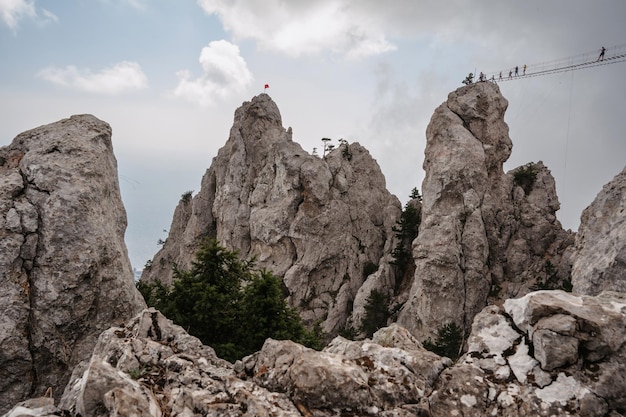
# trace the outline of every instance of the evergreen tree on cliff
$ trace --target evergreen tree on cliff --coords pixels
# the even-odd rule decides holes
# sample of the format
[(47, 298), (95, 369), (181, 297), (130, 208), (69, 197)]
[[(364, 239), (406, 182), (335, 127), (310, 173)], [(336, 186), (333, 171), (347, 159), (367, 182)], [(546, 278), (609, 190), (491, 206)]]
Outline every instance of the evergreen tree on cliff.
[(266, 338), (289, 339), (313, 347), (320, 347), (321, 342), (318, 336), (304, 327), (296, 311), (288, 307), (282, 293), (280, 279), (267, 271), (255, 271), (253, 261), (239, 260), (237, 252), (227, 250), (214, 240), (209, 240), (202, 245), (196, 255), (196, 259), (189, 270), (175, 269), (173, 286), (168, 289), (159, 282), (148, 284), (139, 281), (138, 287), (149, 306), (153, 306), (204, 343), (214, 348), (219, 357), (232, 361), (239, 359), (260, 349)]

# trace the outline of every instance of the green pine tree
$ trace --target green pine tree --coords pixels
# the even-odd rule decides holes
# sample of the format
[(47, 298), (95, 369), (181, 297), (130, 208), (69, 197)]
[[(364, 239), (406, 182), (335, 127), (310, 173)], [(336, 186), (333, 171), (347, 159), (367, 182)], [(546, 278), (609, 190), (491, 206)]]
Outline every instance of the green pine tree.
[(175, 268), (172, 288), (165, 288), (161, 283), (145, 284), (141, 282), (137, 285), (148, 305), (156, 308), (205, 344), (214, 348), (219, 357), (232, 361), (239, 359), (260, 349), (266, 338), (289, 339), (312, 347), (321, 348), (321, 331), (309, 331), (303, 324), (297, 312), (287, 305), (281, 287), (281, 280), (269, 272), (254, 270), (254, 261), (241, 261), (236, 252), (226, 250), (213, 239), (204, 243), (196, 255), (196, 260), (188, 271)]

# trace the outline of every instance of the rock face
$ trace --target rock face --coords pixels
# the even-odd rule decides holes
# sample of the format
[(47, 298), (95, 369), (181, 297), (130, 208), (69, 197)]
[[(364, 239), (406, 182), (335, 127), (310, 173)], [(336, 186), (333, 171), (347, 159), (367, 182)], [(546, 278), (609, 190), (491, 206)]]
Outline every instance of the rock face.
[(626, 366), (626, 336), (623, 329), (626, 324), (626, 293), (605, 292), (597, 297), (571, 295), (562, 291), (538, 291), (517, 299), (506, 300), (503, 307), (489, 306), (476, 316), (468, 343), (468, 351), (455, 366), (444, 371), (430, 399), (432, 416), (462, 415), (551, 416), (622, 416), (626, 402), (626, 381), (622, 376)]
[(67, 383), (73, 368), (81, 361), (89, 357), (100, 332), (133, 316), (146, 305), (134, 286), (132, 270), (124, 241), (126, 214), (120, 198), (116, 162), (112, 149), (110, 126), (90, 115), (81, 115), (19, 134), (10, 145), (0, 150), (0, 310), (0, 411), (4, 411), (14, 403), (33, 395), (42, 395), (49, 387), (58, 398)]
[(321, 352), (316, 352), (291, 342), (267, 340), (261, 351), (244, 359), (243, 369), (258, 384), (272, 391), (284, 392), (297, 404), (303, 404), (306, 409), (313, 410), (313, 415), (334, 415), (338, 412), (353, 413), (357, 415), (382, 415), (386, 416), (409, 415), (428, 408), (427, 398), (440, 373), (451, 361), (447, 358), (441, 358), (425, 349), (404, 329), (396, 325), (379, 330), (372, 340), (350, 341), (338, 336)]
[[(452, 322), (469, 332), (473, 318), (487, 303), (490, 297), (495, 301), (526, 294), (534, 286), (550, 282), (563, 283), (569, 280), (569, 262), (561, 256), (573, 242), (572, 236), (563, 230), (555, 215), (559, 207), (553, 178), (541, 162), (521, 167), (505, 175), (501, 166), (510, 156), (512, 145), (503, 116), (508, 104), (495, 84), (483, 82), (463, 87), (450, 94), (447, 101), (436, 110), (428, 126), (424, 165), (422, 221), (419, 235), (414, 242), (415, 276), (406, 302), (397, 321), (423, 340), (434, 335), (443, 325)], [(524, 173), (531, 178), (524, 183)]]
[(59, 404), (40, 398), (16, 405), (6, 416), (106, 416), (110, 415), (149, 416), (179, 415), (190, 416), (304, 416), (327, 417), (341, 415), (399, 417), (415, 416), (444, 417), (461, 415), (482, 416), (582, 416), (587, 417), (620, 416), (626, 408), (626, 333), (626, 293), (606, 292), (598, 296), (576, 296), (560, 291), (539, 291), (505, 302), (503, 307), (489, 306), (476, 316), (468, 343), (468, 352), (455, 364), (428, 351), (405, 329), (395, 324), (377, 331), (371, 340), (350, 341), (338, 336), (321, 353), (288, 341), (267, 340), (262, 350), (232, 365), (216, 357), (213, 351), (153, 309), (145, 310), (124, 326), (114, 327), (102, 333), (85, 372), (75, 372)]
[(202, 238), (215, 237), (228, 249), (237, 249), (244, 258), (257, 257), (259, 264), (283, 278), (291, 303), (309, 323), (323, 319), (323, 330), (335, 335), (347, 322), (358, 328), (363, 318), (368, 297), (374, 289), (390, 298), (394, 308), (404, 305), (397, 320), (421, 340), (434, 336), (440, 327), (452, 321), (469, 333), (473, 317), (488, 303), (523, 295), (534, 289), (569, 288), (573, 234), (564, 231), (554, 215), (559, 208), (554, 179), (542, 162), (528, 164), (505, 174), (502, 168), (513, 148), (503, 116), (508, 104), (494, 83), (477, 83), (454, 91), (435, 112), (428, 128), (424, 167), (426, 174), (422, 188), (423, 202), (418, 238), (413, 242), (414, 276), (396, 276), (393, 251), (397, 242), (392, 229), (400, 217), (400, 204), (385, 188), (385, 182), (377, 164), (360, 145), (344, 143), (321, 159), (310, 155), (291, 140), (291, 130), (284, 130), (276, 104), (264, 93), (237, 109), (231, 135), (203, 178), (201, 191), (194, 197), (184, 197), (176, 209), (167, 242), (141, 280), (172, 283), (172, 263), (187, 269)]
[(283, 395), (270, 392), (236, 377), (231, 364), (216, 357), (214, 351), (151, 308), (142, 312), (125, 326), (111, 328), (101, 335), (85, 373), (75, 375), (65, 392), (59, 406), (73, 415), (92, 416), (126, 415), (131, 416), (194, 415), (223, 416), (271, 416), (298, 415), (295, 406)]
[(605, 290), (610, 290), (626, 292), (626, 168), (610, 182), (606, 184), (591, 205), (585, 209), (581, 217), (581, 223), (576, 238), (576, 253), (572, 271), (572, 280), (574, 291), (580, 294), (595, 295)]
[[(291, 305), (298, 308), (307, 323), (322, 320), (325, 332), (336, 333), (345, 323), (358, 290), (368, 274), (379, 267), (384, 254), (391, 252), (393, 235), (392, 228), (402, 211), (399, 201), (386, 190), (385, 181), (378, 165), (364, 148), (356, 143), (344, 143), (322, 158), (310, 155), (291, 139), (291, 129), (284, 130), (277, 106), (267, 94), (262, 94), (245, 103), (237, 110), (228, 141), (215, 158), (202, 180), (201, 190), (192, 198), (183, 198), (176, 209), (167, 241), (141, 279), (147, 281), (158, 280), (168, 285), (172, 280), (172, 264), (188, 268), (202, 239), (211, 237), (230, 250), (237, 249), (243, 258), (257, 257), (257, 266), (265, 268), (282, 277), (288, 292)], [(393, 270), (386, 268), (384, 281), (393, 283)]]

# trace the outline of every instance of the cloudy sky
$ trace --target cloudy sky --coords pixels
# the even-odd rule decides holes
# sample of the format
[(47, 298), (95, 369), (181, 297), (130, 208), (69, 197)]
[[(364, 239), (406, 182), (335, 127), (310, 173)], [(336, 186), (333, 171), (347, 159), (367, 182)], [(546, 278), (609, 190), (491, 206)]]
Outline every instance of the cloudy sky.
[[(390, 190), (405, 202), (413, 186), (421, 187), (426, 126), (435, 108), (457, 87), (469, 72), (497, 72), (528, 64), (528, 71), (557, 63), (596, 58), (601, 46), (607, 47), (607, 57), (626, 52), (626, 1), (620, 0), (484, 0), (477, 2), (462, 0), (176, 0), (0, 0), (0, 145), (8, 145), (18, 133), (77, 114), (90, 113), (111, 124), (123, 198), (129, 221), (126, 238), (132, 265), (140, 269), (158, 250), (157, 241), (166, 237), (175, 205), (185, 191), (199, 189), (201, 177), (227, 138), (236, 107), (267, 89), (281, 110), (285, 127), (292, 126), (295, 140), (310, 152), (322, 146), (321, 137), (361, 142), (380, 164)], [(577, 230), (581, 212), (607, 182), (626, 165), (626, 62), (501, 83), (501, 92), (510, 101), (506, 118), (514, 146), (507, 170), (531, 161), (544, 161), (556, 178), (561, 209), (557, 214), (564, 227)]]

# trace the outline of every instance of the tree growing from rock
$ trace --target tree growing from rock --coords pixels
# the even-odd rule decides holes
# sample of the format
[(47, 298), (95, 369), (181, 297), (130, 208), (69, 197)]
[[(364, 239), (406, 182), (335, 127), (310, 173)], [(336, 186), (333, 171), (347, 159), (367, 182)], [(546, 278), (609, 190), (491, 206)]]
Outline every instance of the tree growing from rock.
[(373, 289), (366, 299), (365, 314), (361, 322), (360, 330), (364, 333), (366, 337), (371, 337), (376, 330), (387, 325), (387, 321), (390, 315), (388, 307), (389, 297), (383, 293)]
[(441, 356), (445, 356), (455, 361), (460, 357), (463, 340), (462, 330), (459, 326), (452, 322), (446, 324), (438, 330), (438, 336), (433, 343), (430, 338), (423, 343), (423, 347)]
[[(412, 255), (411, 250), (413, 240), (418, 236), (421, 219), (421, 209), (410, 202), (405, 205), (400, 218), (393, 227), (394, 232), (398, 242), (392, 252), (393, 258), (392, 264), (396, 267), (397, 275), (396, 291), (401, 287), (401, 283), (414, 272)], [(422, 198), (417, 188), (414, 188), (410, 194), (411, 199), (421, 202)]]
[(174, 275), (175, 279), (171, 288), (167, 288), (159, 282), (147, 283), (139, 282), (137, 286), (149, 306), (153, 306), (204, 343), (214, 348), (219, 356), (232, 362), (260, 349), (267, 338), (292, 340), (310, 347), (321, 348), (321, 335), (308, 330), (303, 324), (297, 312), (287, 305), (282, 292), (280, 279), (266, 270), (254, 270), (254, 261), (240, 260), (237, 253), (226, 249), (212, 239), (202, 245), (196, 255), (196, 259), (189, 270), (175, 268)]

